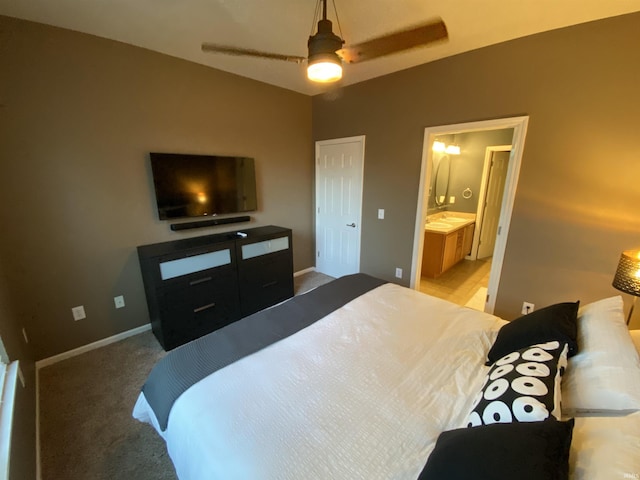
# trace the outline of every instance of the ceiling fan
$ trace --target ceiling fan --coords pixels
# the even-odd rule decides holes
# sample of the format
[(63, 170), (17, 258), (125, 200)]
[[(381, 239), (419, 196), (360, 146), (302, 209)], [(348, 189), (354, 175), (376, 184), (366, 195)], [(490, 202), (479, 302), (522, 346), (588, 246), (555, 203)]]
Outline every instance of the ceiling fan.
[(247, 56), (300, 63), (307, 62), (307, 74), (309, 79), (316, 82), (329, 83), (342, 79), (342, 62), (353, 64), (396, 53), (416, 47), (428, 45), (449, 38), (446, 26), (442, 20), (438, 18), (418, 26), (384, 35), (352, 46), (344, 46), (344, 40), (339, 36), (333, 33), (331, 21), (327, 19), (327, 0), (318, 0), (318, 8), (322, 3), (322, 18), (317, 22), (317, 32), (308, 38), (308, 57), (273, 53), (212, 43), (202, 43), (202, 51), (241, 56)]

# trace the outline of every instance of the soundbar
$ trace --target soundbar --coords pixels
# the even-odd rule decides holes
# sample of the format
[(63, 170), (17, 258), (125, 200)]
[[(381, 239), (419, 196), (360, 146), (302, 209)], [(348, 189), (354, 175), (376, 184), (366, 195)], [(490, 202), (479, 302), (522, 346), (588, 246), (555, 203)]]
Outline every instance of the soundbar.
[(176, 223), (170, 225), (171, 230), (175, 231), (212, 226), (227, 224), (237, 223), (250, 221), (250, 216), (242, 216), (238, 217), (234, 217), (222, 218), (211, 219), (203, 221), (199, 221), (182, 223)]

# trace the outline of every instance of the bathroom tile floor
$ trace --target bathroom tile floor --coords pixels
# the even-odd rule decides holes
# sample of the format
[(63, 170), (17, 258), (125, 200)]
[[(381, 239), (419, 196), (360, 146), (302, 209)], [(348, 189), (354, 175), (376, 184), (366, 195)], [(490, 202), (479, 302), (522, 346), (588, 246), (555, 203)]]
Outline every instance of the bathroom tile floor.
[(465, 305), (481, 287), (487, 288), (491, 266), (491, 256), (490, 258), (479, 260), (463, 260), (447, 271), (435, 279), (422, 277), (420, 284), (420, 291), (455, 303), (461, 305)]

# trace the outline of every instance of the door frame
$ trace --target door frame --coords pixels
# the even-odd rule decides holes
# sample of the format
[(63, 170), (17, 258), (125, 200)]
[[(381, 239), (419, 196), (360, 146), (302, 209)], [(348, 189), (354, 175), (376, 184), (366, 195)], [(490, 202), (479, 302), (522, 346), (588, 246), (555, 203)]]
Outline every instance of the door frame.
[(424, 134), (422, 158), (414, 235), (411, 278), (410, 286), (414, 289), (420, 289), (421, 262), (424, 246), (424, 225), (426, 220), (428, 203), (427, 199), (429, 182), (432, 174), (432, 152), (430, 147), (436, 136), (445, 134), (464, 133), (510, 128), (514, 128), (511, 156), (514, 160), (509, 163), (499, 222), (499, 233), (497, 237), (491, 266), (485, 311), (493, 314), (500, 279), (515, 196), (519, 175), (529, 116), (521, 116), (430, 127), (425, 128)]
[[(512, 151), (512, 145), (495, 145), (495, 146), (486, 146), (481, 185), (478, 200), (478, 207), (476, 211), (476, 228), (475, 228), (471, 254), (465, 258), (476, 260), (478, 255), (480, 236), (484, 210), (484, 202), (485, 202), (488, 189), (488, 184), (490, 168), (490, 162), (494, 152)], [(512, 153), (509, 159), (509, 163), (513, 162)]]
[(322, 146), (356, 142), (360, 143), (360, 147), (362, 154), (360, 196), (360, 208), (357, 214), (358, 235), (357, 240), (357, 256), (356, 263), (357, 271), (360, 271), (361, 248), (362, 242), (362, 214), (363, 202), (364, 180), (365, 144), (365, 135), (360, 135), (356, 136), (316, 141), (315, 144), (314, 168), (315, 172), (315, 188), (314, 197), (315, 201), (314, 208), (314, 250), (315, 252), (314, 263), (317, 267), (318, 249), (318, 214), (319, 204), (318, 200), (319, 190), (319, 173), (320, 149)]

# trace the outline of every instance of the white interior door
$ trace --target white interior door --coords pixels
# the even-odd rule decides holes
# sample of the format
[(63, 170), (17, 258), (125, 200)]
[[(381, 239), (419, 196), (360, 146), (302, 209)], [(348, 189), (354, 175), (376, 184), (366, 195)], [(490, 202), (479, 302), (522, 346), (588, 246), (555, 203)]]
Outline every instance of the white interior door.
[(359, 272), (360, 264), (361, 209), (362, 205), (364, 150), (364, 136), (316, 142), (316, 271), (335, 277)]
[(498, 151), (494, 151), (492, 155), (488, 181), (487, 190), (480, 230), (480, 237), (478, 251), (478, 259), (485, 258), (492, 256), (494, 251), (501, 209), (509, 162), (510, 152)]

